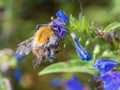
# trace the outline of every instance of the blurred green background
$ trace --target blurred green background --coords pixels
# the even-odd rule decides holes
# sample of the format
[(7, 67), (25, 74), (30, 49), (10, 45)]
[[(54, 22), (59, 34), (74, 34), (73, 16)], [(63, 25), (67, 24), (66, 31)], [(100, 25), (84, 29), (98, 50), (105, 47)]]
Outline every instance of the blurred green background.
[[(64, 11), (69, 17), (71, 13), (72, 15), (77, 18), (78, 17), (80, 12), (81, 12), (81, 7), (79, 1), (80, 0), (0, 0), (0, 50), (2, 50), (8, 48), (12, 49), (14, 51), (17, 46), (17, 44), (26, 39), (34, 35), (34, 31), (37, 24), (41, 24), (48, 23), (50, 22), (51, 15), (55, 17), (55, 13), (60, 9)], [(5, 75), (6, 77), (10, 78), (11, 84), (13, 89), (16, 90), (57, 90), (49, 86), (49, 84), (51, 79), (56, 76), (67, 77), (69, 77), (69, 74), (64, 73), (44, 75), (45, 76), (38, 76), (38, 72), (44, 68), (46, 66), (52, 64), (49, 62), (44, 62), (41, 64), (39, 69), (34, 70), (32, 66), (32, 62), (33, 58), (32, 54), (31, 54), (27, 56), (26, 57), (20, 64), (22, 72), (22, 77), (19, 83), (14, 80), (13, 72), (15, 71), (11, 70), (7, 76)], [(120, 0), (103, 0), (105, 1), (99, 0), (81, 0), (84, 17), (85, 15), (87, 19), (90, 22), (95, 21), (98, 25), (98, 27), (102, 28), (112, 22), (116, 21), (120, 21), (120, 10), (119, 12), (120, 6)], [(60, 62), (57, 59), (65, 61), (65, 60), (69, 60), (69, 57), (65, 57), (68, 55), (66, 51), (61, 52), (56, 58), (54, 62)], [(87, 79), (90, 75), (87, 76), (81, 79), (82, 83), (87, 82)], [(78, 77), (82, 77), (82, 74), (78, 74)]]

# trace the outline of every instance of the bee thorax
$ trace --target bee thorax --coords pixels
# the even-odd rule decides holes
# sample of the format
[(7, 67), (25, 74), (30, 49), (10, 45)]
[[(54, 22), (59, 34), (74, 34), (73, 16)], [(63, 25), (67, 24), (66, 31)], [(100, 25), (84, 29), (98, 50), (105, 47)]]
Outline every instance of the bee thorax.
[(59, 38), (56, 36), (50, 38), (47, 46), (52, 48), (56, 48), (58, 46), (59, 42)]

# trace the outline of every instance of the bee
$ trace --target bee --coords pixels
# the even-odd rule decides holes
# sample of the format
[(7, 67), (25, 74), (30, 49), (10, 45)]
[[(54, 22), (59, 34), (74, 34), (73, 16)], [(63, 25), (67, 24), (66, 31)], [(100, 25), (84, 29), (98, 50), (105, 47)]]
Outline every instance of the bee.
[(15, 52), (15, 55), (27, 55), (32, 51), (34, 57), (35, 57), (33, 61), (33, 68), (38, 68), (42, 60), (52, 60), (54, 57), (56, 53), (56, 48), (58, 47), (60, 39), (59, 35), (58, 35), (56, 26), (49, 24), (39, 24), (41, 25), (37, 25), (36, 27), (34, 36), (24, 41), (19, 44), (18, 45)]

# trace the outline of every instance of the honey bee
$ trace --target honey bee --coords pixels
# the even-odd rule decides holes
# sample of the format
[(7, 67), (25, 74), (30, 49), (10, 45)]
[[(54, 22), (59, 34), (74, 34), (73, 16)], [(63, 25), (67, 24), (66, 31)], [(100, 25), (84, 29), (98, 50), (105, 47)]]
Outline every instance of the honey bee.
[(53, 59), (56, 53), (56, 48), (58, 47), (60, 39), (59, 35), (58, 35), (56, 26), (49, 24), (41, 24), (36, 26), (36, 30), (34, 36), (24, 41), (19, 44), (18, 44), (17, 48), (15, 52), (16, 55), (28, 55), (30, 52), (31, 50), (35, 58), (33, 61), (33, 68), (38, 68), (38, 67), (40, 64), (42, 60), (49, 60)]
[(57, 19), (51, 18), (51, 22), (47, 24), (41, 24), (36, 26), (36, 28), (34, 36), (24, 41), (19, 44), (18, 44), (17, 48), (15, 52), (15, 56), (17, 60), (19, 60), (23, 59), (25, 55), (28, 55), (31, 50), (35, 58), (33, 61), (33, 68), (37, 68), (40, 65), (41, 61), (46, 60), (47, 60), (51, 61), (54, 57), (58, 51), (56, 51), (56, 49), (58, 46), (60, 41), (65, 34), (66, 34), (67, 30), (65, 27), (65, 24), (69, 22), (69, 20), (66, 14), (61, 10), (59, 10), (56, 14), (56, 18)]

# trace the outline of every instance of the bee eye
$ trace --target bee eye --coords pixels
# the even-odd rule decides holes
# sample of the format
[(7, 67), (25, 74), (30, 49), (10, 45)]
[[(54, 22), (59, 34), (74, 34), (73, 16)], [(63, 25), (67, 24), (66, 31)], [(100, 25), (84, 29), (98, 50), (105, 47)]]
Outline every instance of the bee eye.
[(57, 28), (57, 25), (53, 25), (54, 28)]
[(39, 30), (40, 26), (41, 25), (36, 25), (35, 31)]
[(54, 25), (52, 26), (54, 30), (57, 30), (57, 25)]

